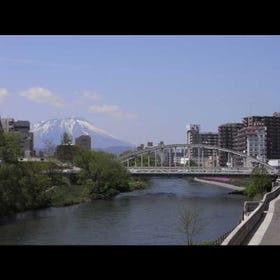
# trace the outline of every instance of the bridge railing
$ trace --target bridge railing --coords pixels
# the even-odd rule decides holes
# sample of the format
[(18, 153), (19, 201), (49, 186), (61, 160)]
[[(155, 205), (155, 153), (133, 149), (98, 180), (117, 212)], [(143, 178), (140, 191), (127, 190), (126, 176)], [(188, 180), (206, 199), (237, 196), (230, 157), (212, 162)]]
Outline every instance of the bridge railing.
[(151, 168), (153, 167), (147, 168), (137, 168), (133, 167), (135, 168), (128, 168), (128, 171), (133, 174), (155, 174), (153, 173), (162, 174), (211, 174), (238, 175), (250, 175), (252, 170), (250, 169), (212, 169), (192, 168), (173, 168), (175, 167), (169, 168)]

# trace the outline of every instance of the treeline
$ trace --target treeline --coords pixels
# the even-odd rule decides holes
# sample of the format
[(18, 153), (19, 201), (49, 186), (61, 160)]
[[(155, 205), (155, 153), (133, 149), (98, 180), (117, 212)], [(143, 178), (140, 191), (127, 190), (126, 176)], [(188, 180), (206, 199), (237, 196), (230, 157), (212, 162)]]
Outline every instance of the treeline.
[[(64, 205), (81, 202), (86, 200), (103, 199), (110, 198), (121, 192), (130, 191), (136, 188), (141, 188), (147, 185), (144, 181), (133, 179), (124, 166), (117, 161), (114, 155), (102, 152), (89, 151), (72, 145), (61, 145), (57, 146), (55, 154), (53, 158), (46, 162), (18, 162), (19, 151), (18, 146), (18, 140), (17, 135), (0, 132), (0, 217), (6, 215), (31, 209), (37, 209), (51, 206)], [(60, 161), (82, 168), (82, 171), (74, 176), (74, 177), (57, 171), (63, 168), (56, 163)], [(74, 197), (66, 203), (66, 199), (71, 194), (78, 197), (77, 193), (81, 194), (80, 198)], [(75, 192), (71, 192), (75, 186)]]

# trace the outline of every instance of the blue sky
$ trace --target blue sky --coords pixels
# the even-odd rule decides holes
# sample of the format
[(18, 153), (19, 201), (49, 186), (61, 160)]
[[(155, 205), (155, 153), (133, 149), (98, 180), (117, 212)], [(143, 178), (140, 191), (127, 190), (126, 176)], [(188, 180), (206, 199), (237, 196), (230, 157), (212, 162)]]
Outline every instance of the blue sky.
[(137, 145), (149, 141), (171, 143), (185, 143), (185, 126), (190, 123), (199, 123), (202, 131), (217, 131), (218, 125), (229, 122), (240, 122), (244, 116), (257, 115), (269, 115), (280, 110), (280, 36), (158, 36), (154, 35), (144, 36), (63, 36), (0, 36), (0, 114), (2, 118), (11, 117), (35, 122), (54, 118), (61, 118), (73, 116), (82, 117), (119, 138)]

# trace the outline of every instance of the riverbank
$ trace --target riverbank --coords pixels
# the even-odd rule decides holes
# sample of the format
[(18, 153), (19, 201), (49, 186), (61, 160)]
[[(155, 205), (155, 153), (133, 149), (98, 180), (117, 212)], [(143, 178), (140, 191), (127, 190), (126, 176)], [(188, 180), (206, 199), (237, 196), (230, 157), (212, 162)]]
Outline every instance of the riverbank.
[[(53, 187), (48, 191), (50, 200), (50, 207), (61, 207), (88, 202), (99, 199), (108, 199), (113, 197), (121, 193), (117, 190), (112, 197), (104, 198), (98, 198), (94, 199), (89, 197), (87, 187), (84, 185), (63, 185), (61, 186), (57, 186)], [(128, 188), (124, 192), (131, 192), (138, 189), (145, 189), (149, 186), (147, 180), (141, 179), (143, 180), (137, 179), (131, 179), (128, 183)]]
[(219, 186), (230, 189), (237, 191), (244, 191), (245, 189), (245, 187), (242, 187), (226, 183), (222, 182), (219, 182), (211, 180), (200, 179), (196, 177), (194, 179), (195, 181), (204, 183), (211, 184)]

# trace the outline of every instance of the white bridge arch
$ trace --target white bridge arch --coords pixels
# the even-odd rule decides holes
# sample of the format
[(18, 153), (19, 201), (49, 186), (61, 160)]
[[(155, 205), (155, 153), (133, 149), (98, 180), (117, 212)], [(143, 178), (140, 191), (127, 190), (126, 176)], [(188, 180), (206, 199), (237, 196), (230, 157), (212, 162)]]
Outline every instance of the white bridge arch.
[[(231, 174), (243, 174), (245, 175), (250, 174), (254, 166), (258, 165), (263, 167), (271, 174), (277, 174), (278, 170), (266, 163), (266, 162), (253, 157), (248, 156), (247, 154), (232, 150), (215, 146), (200, 144), (170, 144), (168, 145), (160, 145), (131, 152), (121, 156), (118, 159), (127, 166), (128, 170), (132, 173), (146, 174), (155, 173), (153, 174), (174, 173), (183, 174), (187, 172), (189, 174), (193, 173), (198, 174), (217, 173), (230, 175)], [(204, 164), (205, 157), (204, 156), (205, 150), (212, 150), (212, 159), (219, 156), (221, 152), (227, 153), (228, 157), (228, 162), (232, 163), (230, 167), (222, 168), (218, 164), (214, 165), (214, 159), (212, 166), (205, 167)], [(192, 156), (189, 156), (188, 161), (183, 164), (179, 164), (171, 160), (173, 154), (176, 158), (176, 152), (179, 148), (183, 152), (184, 158), (187, 151), (195, 149), (197, 150), (197, 155), (196, 160), (198, 163), (196, 167), (191, 166)], [(238, 166), (234, 163), (237, 157), (242, 160), (243, 164)], [(163, 158), (163, 154), (167, 155), (168, 159), (168, 163), (164, 162)], [(147, 162), (145, 167), (143, 161), (145, 154)], [(129, 165), (133, 160), (133, 166)]]

